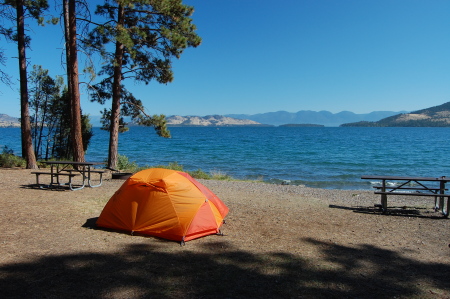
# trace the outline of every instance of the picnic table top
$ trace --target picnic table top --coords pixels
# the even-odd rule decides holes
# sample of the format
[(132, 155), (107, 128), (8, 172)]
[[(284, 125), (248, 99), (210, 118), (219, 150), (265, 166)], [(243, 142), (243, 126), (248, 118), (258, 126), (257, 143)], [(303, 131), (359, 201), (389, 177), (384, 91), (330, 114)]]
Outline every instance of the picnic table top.
[(422, 181), (441, 181), (448, 182), (450, 181), (450, 177), (443, 176), (439, 177), (420, 177), (400, 176), (393, 176), (373, 175), (364, 175), (360, 177), (362, 178), (360, 179), (366, 179), (387, 180), (395, 180)]

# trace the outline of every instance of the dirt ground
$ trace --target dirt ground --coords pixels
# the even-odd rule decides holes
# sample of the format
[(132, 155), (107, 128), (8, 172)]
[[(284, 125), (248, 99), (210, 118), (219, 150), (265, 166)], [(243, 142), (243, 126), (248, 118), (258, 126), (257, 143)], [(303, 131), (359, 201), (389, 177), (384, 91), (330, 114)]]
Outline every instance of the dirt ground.
[(137, 236), (95, 228), (95, 221), (107, 201), (122, 184), (123, 180), (112, 180), (107, 176), (101, 187), (83, 189), (78, 191), (37, 189), (30, 186), (36, 181), (30, 170), (18, 169), (1, 169), (0, 175), (0, 297), (7, 298), (322, 298), (450, 298), (450, 220), (433, 211), (433, 199), (423, 198), (389, 200), (390, 212), (387, 216), (374, 207), (380, 198), (369, 191), (343, 191), (243, 182), (201, 181), (223, 200), (230, 210), (223, 228), (224, 236), (209, 236), (187, 242), (185, 246), (153, 237)]

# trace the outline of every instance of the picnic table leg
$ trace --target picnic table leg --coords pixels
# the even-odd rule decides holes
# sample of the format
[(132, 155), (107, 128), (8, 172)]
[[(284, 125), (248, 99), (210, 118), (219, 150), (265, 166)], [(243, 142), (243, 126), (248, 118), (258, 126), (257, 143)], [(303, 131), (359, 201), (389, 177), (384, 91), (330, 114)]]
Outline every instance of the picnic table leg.
[[(434, 209), (436, 212), (440, 210), (441, 210), (444, 215), (445, 213), (444, 208), (445, 198), (441, 196), (438, 196), (438, 193), (435, 197), (435, 205)], [(439, 194), (444, 194), (445, 192), (445, 183), (444, 181), (440, 181), (440, 187)]]
[(50, 180), (50, 186), (53, 186), (54, 182), (54, 167), (52, 164), (51, 166), (50, 173), (51, 171)]
[(446, 214), (443, 216), (448, 217), (449, 217), (450, 207), (450, 197), (447, 197), (447, 201)]
[(382, 210), (385, 214), (387, 211), (387, 195), (385, 194), (381, 194), (381, 202)]
[[(382, 210), (385, 214), (387, 211), (387, 195), (385, 194), (381, 194), (381, 204)], [(382, 180), (382, 192), (386, 192), (386, 180)]]
[(92, 172), (90, 171), (94, 169), (95, 168), (90, 168), (90, 166), (88, 166), (88, 186), (90, 187), (94, 187), (92, 188), (98, 187), (102, 185), (102, 177), (103, 173), (99, 173), (99, 183), (95, 185), (92, 183), (91, 182), (91, 178)]
[(72, 177), (69, 177), (69, 186), (70, 190), (74, 191), (82, 189), (85, 187), (85, 183), (84, 178), (82, 184), (80, 187), (73, 187), (72, 181)]
[[(86, 167), (90, 167), (88, 166), (84, 166), (83, 164), (82, 168), (83, 184), (84, 185), (85, 185), (85, 181), (86, 179), (89, 180), (87, 176), (86, 175)], [(89, 172), (89, 169), (88, 170)]]
[(82, 178), (82, 182), (80, 186), (78, 187), (74, 187), (72, 181), (72, 177), (69, 177), (69, 186), (70, 190), (74, 191), (79, 190), (84, 188), (86, 184), (86, 168), (83, 164), (83, 166), (81, 166), (81, 170), (78, 166), (77, 171), (81, 174)]
[[(442, 196), (435, 196), (435, 200), (436, 204), (435, 207), (435, 211), (437, 211), (441, 210), (442, 213), (445, 214), (445, 207), (444, 202), (445, 204), (445, 198)], [(439, 199), (437, 202), (438, 197)]]
[(39, 176), (41, 175), (38, 173), (34, 174), (36, 175), (36, 186), (40, 188), (44, 188), (43, 187), (40, 183)]
[(74, 191), (83, 189), (85, 187), (86, 175), (86, 169), (84, 165), (82, 166), (81, 167), (81, 171), (79, 166), (78, 165), (77, 170), (80, 174), (81, 173), (82, 178), (82, 182), (80, 186), (78, 187), (74, 187), (72, 181), (72, 177), (69, 177), (69, 186), (70, 190)]

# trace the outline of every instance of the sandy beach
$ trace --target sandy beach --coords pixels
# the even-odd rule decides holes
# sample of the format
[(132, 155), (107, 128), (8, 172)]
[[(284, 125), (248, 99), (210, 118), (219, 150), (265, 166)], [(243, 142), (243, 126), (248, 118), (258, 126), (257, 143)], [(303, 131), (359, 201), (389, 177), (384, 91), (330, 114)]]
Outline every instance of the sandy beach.
[(313, 298), (321, 297), (360, 298), (450, 298), (450, 220), (433, 211), (433, 198), (389, 198), (391, 213), (386, 216), (373, 206), (379, 203), (379, 196), (370, 191), (353, 191), (313, 189), (300, 186), (276, 185), (248, 182), (200, 181), (218, 195), (230, 209), (223, 230), (224, 236), (210, 236), (190, 241), (184, 246), (172, 241), (95, 229), (95, 221), (107, 201), (123, 182), (107, 176), (101, 187), (72, 191), (29, 188), (36, 180), (29, 169), (0, 169), (1, 236), (0, 241), (0, 288), (4, 298)]

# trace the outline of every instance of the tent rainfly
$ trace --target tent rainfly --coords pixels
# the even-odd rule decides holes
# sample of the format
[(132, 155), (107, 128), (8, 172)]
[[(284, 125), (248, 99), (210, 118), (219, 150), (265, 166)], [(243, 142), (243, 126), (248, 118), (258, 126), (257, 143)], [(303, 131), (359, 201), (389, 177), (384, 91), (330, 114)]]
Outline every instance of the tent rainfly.
[(95, 225), (101, 227), (153, 236), (183, 242), (208, 235), (220, 233), (220, 228), (229, 209), (213, 192), (186, 173), (172, 170), (157, 168), (151, 168), (139, 172), (127, 179), (106, 204)]

